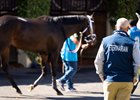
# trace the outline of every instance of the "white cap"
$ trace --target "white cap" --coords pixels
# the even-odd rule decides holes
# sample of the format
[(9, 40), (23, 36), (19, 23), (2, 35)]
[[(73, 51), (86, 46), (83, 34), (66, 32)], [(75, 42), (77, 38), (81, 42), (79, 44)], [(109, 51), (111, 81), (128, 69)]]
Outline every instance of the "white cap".
[(119, 18), (116, 23), (116, 28), (118, 29), (123, 28), (127, 28), (129, 25), (129, 21), (125, 18)]
[(137, 28), (140, 29), (140, 19), (139, 19), (136, 25), (137, 25)]
[(140, 16), (137, 12), (136, 15), (138, 17), (138, 21), (136, 25), (139, 30), (140, 28)]

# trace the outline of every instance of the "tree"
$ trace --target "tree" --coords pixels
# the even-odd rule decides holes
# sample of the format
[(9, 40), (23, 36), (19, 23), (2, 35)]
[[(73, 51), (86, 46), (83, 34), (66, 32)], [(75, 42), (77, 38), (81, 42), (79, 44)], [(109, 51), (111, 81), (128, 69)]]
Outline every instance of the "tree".
[(109, 16), (108, 16), (111, 22), (113, 21), (113, 22), (117, 20), (118, 18), (123, 17), (127, 18), (128, 19), (135, 19), (136, 17), (135, 13), (137, 12), (138, 8), (139, 0), (105, 0), (105, 2), (107, 6), (107, 10), (109, 14)]
[(49, 15), (50, 8), (50, 4), (51, 0), (17, 0), (18, 10), (18, 15), (22, 17), (30, 18), (34, 18), (42, 15)]

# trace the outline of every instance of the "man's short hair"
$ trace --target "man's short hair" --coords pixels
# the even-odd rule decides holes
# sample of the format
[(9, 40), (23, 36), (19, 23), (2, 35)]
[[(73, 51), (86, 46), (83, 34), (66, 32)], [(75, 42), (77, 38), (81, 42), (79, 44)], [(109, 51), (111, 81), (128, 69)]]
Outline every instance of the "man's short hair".
[(129, 27), (129, 21), (125, 18), (119, 18), (116, 23), (116, 27), (119, 28), (125, 28)]

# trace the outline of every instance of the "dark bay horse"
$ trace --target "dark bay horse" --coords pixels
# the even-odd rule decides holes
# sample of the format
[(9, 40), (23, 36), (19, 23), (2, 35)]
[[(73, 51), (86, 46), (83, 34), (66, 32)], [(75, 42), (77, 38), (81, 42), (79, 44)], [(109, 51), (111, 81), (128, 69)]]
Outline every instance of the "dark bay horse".
[[(11, 83), (12, 86), (16, 89), (17, 93), (22, 94), (21, 90), (18, 87), (11, 75), (9, 74), (8, 69), (9, 49), (11, 45), (17, 48), (30, 51), (35, 52), (40, 54), (42, 58), (42, 62), (45, 66), (48, 62), (51, 66), (50, 66), (52, 77), (52, 85), (53, 89), (57, 92), (58, 96), (63, 94), (58, 90), (56, 83), (56, 73), (55, 69), (57, 62), (58, 57), (63, 43), (66, 39), (67, 38), (74, 33), (76, 33), (80, 32), (84, 35), (87, 35), (92, 34), (89, 36), (93, 36), (93, 21), (92, 17), (88, 15), (74, 15), (53, 17), (49, 16), (42, 16), (35, 19), (26, 19), (16, 16), (5, 15), (5, 16), (0, 17), (0, 46), (1, 66), (5, 73)], [(32, 86), (32, 90), (35, 86), (37, 86), (38, 81), (40, 80), (44, 73), (43, 67), (42, 69), (42, 73), (38, 79), (36, 80)], [(91, 37), (91, 41), (93, 42), (95, 37)]]

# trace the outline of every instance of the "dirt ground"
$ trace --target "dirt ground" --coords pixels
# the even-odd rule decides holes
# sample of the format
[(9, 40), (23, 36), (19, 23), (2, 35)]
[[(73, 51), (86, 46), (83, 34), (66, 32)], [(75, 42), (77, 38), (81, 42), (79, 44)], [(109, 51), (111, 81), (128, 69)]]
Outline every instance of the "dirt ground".
[[(23, 68), (17, 69), (12, 69), (12, 74), (16, 82), (21, 90), (23, 94), (24, 95), (20, 95), (15, 92), (15, 89), (13, 89), (9, 82), (6, 78), (3, 72), (0, 69), (0, 100), (103, 100), (103, 95), (102, 84), (100, 80), (96, 74), (95, 73), (95, 69), (91, 67), (92, 68), (86, 69), (80, 69), (77, 73), (74, 79), (74, 85), (77, 90), (77, 91), (72, 93), (68, 92), (63, 92), (62, 90), (63, 95), (61, 96), (56, 95), (56, 92), (52, 89), (51, 84), (51, 78), (50, 73), (40, 81), (40, 83), (33, 91), (29, 92), (28, 89), (30, 84), (34, 82), (35, 79), (39, 76), (40, 70), (38, 69), (27, 69)], [(138, 87), (132, 96), (131, 95), (131, 100), (140, 100), (140, 85), (139, 83)], [(57, 78), (59, 78), (60, 77), (62, 73), (60, 72), (58, 72)]]

